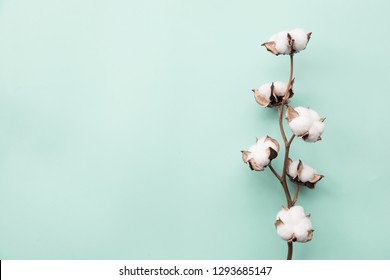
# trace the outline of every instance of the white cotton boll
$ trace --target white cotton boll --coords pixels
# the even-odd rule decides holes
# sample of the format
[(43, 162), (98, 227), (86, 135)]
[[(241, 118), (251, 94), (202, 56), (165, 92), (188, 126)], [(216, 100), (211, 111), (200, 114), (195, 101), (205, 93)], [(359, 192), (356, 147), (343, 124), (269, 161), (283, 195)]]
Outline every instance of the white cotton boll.
[(264, 146), (266, 149), (270, 147), (271, 148), (275, 150), (276, 151), (278, 151), (278, 149), (276, 145), (271, 141), (266, 141), (264, 144)]
[(256, 145), (260, 146), (264, 146), (264, 144), (266, 137), (261, 137), (263, 138), (258, 139), (256, 143)]
[[(251, 155), (251, 159), (253, 158), (257, 166), (262, 167), (263, 167), (269, 164), (270, 160), (269, 159), (269, 155), (264, 146), (256, 144), (257, 145), (254, 145), (249, 148), (249, 152), (251, 152), (250, 157)], [(258, 144), (260, 142), (259, 140)]]
[(318, 120), (319, 121), (314, 121), (310, 127), (309, 132), (310, 133), (314, 133), (320, 135), (323, 133), (325, 127), (324, 123)]
[(290, 31), (289, 32), (289, 33), (294, 41), (294, 49), (298, 52), (304, 50), (306, 47), (308, 42), (308, 38), (307, 34), (304, 30), (300, 28), (297, 28)]
[(295, 118), (289, 122), (289, 125), (294, 134), (298, 136), (302, 135), (308, 131), (311, 125), (311, 121), (309, 118), (302, 116), (300, 116)]
[(266, 99), (268, 101), (270, 100), (271, 92), (271, 83), (268, 83), (264, 84), (258, 88), (259, 92), (259, 95)]
[(251, 146), (250, 147), (248, 150), (249, 152), (253, 153), (257, 151), (257, 145), (256, 144)]
[(265, 167), (269, 164), (271, 160), (269, 159), (270, 155), (269, 147), (270, 149), (270, 147), (275, 150), (277, 151), (278, 150), (277, 145), (270, 140), (267, 140), (267, 137), (263, 137), (259, 139), (258, 139), (255, 145), (249, 146), (251, 147), (247, 150), (250, 152), (246, 160), (247, 161), (253, 159), (257, 166), (260, 167)]
[(295, 226), (294, 229), (294, 235), (296, 239), (296, 241), (301, 242), (306, 242), (307, 240), (308, 235), (308, 231), (304, 228), (300, 226)]
[(309, 181), (313, 179), (315, 174), (318, 173), (313, 168), (307, 165), (303, 164), (303, 167), (301, 172), (299, 176), (299, 180), (304, 183)]
[(292, 226), (287, 224), (282, 224), (277, 227), (277, 233), (279, 236), (281, 238), (286, 241), (290, 240), (291, 239), (294, 232), (294, 230)]
[(315, 111), (311, 109), (308, 109), (308, 112), (310, 116), (313, 121), (320, 121), (320, 117), (318, 113)]
[(297, 177), (297, 172), (299, 161), (292, 161), (289, 166), (288, 170), (287, 171), (288, 175), (294, 178), (296, 175)]
[(263, 167), (267, 166), (270, 162), (268, 153), (266, 151), (262, 150), (262, 151), (253, 155), (253, 159), (255, 160), (257, 166), (262, 167)]
[(278, 96), (284, 96), (285, 93), (287, 88), (287, 84), (284, 84), (286, 83), (280, 81), (276, 81), (275, 83), (274, 81), (274, 93)]
[(323, 122), (319, 121), (314, 121), (310, 127), (309, 132), (309, 134), (305, 140), (307, 142), (316, 142), (322, 134), (324, 130), (325, 126)]
[(294, 206), (289, 209), (290, 217), (291, 215), (291, 220), (294, 224), (298, 224), (303, 218), (306, 218), (304, 211), (304, 208), (302, 206), (296, 205), (298, 206)]
[(275, 48), (278, 52), (279, 53), (284, 54), (288, 54), (292, 51), (291, 50), (289, 46), (287, 34), (289, 33), (286, 31), (282, 31), (272, 36), (269, 41), (274, 41), (275, 43)]
[(308, 217), (304, 217), (306, 218), (302, 219), (299, 225), (299, 226), (303, 228), (307, 231), (313, 230), (312, 229), (312, 225), (310, 219)]
[(291, 223), (291, 216), (288, 210), (285, 210), (281, 209), (283, 210), (279, 211), (276, 217), (276, 220), (280, 220), (279, 219), (285, 224)]
[(299, 116), (304, 117), (311, 119), (312, 117), (310, 113), (309, 108), (304, 107), (300, 106), (297, 107), (293, 109), (298, 112)]
[[(296, 205), (298, 206), (294, 206), (287, 210), (282, 210), (277, 214), (276, 221), (275, 225), (276, 225), (277, 234), (284, 240), (288, 241), (294, 236), (298, 242), (307, 242), (309, 234), (312, 230), (311, 220), (305, 215), (304, 210), (302, 206)], [(280, 219), (282, 223), (278, 222)]]
[(312, 133), (310, 134), (306, 137), (305, 137), (304, 141), (307, 142), (312, 143), (317, 142), (320, 136), (318, 133)]

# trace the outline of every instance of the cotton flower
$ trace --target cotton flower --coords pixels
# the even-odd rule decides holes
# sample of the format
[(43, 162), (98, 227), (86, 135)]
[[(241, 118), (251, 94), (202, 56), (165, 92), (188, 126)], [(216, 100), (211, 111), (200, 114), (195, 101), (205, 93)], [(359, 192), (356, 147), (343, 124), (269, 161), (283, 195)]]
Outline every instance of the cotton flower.
[(305, 49), (309, 40), (311, 36), (311, 32), (307, 33), (301, 28), (297, 28), (289, 31), (283, 31), (279, 32), (274, 35), (266, 42), (261, 45), (265, 46), (267, 50), (271, 52), (276, 55), (282, 54), (286, 55), (287, 54), (292, 54), (297, 53)]
[(277, 157), (280, 147), (279, 143), (274, 139), (268, 136), (267, 136), (260, 139), (256, 139), (256, 144), (251, 146), (247, 151), (241, 151), (243, 160), (246, 163), (248, 163), (251, 170), (262, 171), (269, 163), (270, 165), (271, 160)]
[[(256, 101), (260, 106), (265, 107), (272, 107), (280, 105), (286, 92), (287, 88), (287, 84), (278, 80), (277, 82), (263, 84), (263, 85), (256, 89), (252, 89)], [(291, 83), (291, 84), (287, 93), (287, 98), (291, 98), (294, 94), (292, 88), (294, 80)]]
[(275, 224), (276, 230), (278, 235), (284, 240), (290, 242), (307, 242), (311, 240), (313, 235), (313, 231), (312, 226), (310, 219), (310, 215), (305, 215), (303, 206), (294, 206), (289, 209), (282, 207), (282, 210), (277, 213)]
[(307, 142), (315, 142), (321, 140), (321, 136), (324, 130), (324, 123), (325, 118), (320, 118), (317, 112), (309, 108), (299, 106), (294, 109), (292, 107), (288, 107), (286, 111), (286, 117), (288, 121), (290, 127), (294, 134), (302, 139)]
[(324, 176), (317, 173), (317, 171), (311, 167), (301, 162), (303, 161), (294, 161), (289, 158), (287, 164), (286, 171), (291, 180), (301, 185), (307, 186), (308, 188), (313, 189), (314, 189), (316, 183), (321, 180)]

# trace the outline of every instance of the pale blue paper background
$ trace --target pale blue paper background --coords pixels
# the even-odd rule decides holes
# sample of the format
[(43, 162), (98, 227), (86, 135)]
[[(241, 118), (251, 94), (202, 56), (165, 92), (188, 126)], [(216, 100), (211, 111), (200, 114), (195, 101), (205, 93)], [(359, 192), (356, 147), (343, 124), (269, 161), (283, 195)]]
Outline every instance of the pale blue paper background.
[[(275, 111), (262, 109), (255, 103), (250, 89), (266, 82), (288, 79), (288, 57), (275, 57), (258, 45), (280, 30), (302, 27), (314, 33), (307, 49), (296, 57), (296, 93), (292, 105), (310, 106), (327, 118), (323, 141), (313, 144), (295, 141), (290, 155), (300, 158), (326, 176), (315, 191), (303, 190), (298, 201), (311, 215), (315, 233), (312, 243), (294, 245), (296, 259), (390, 259), (389, 222), (390, 185), (388, 180), (389, 156), (389, 104), (390, 47), (388, 1), (205, 1), (172, 1), (15, 0), (0, 2), (0, 259), (285, 259), (287, 245), (275, 234), (273, 223), (276, 213), (285, 202), (283, 192), (269, 171), (255, 173), (242, 163), (240, 151), (253, 144), (256, 136), (270, 135), (280, 140)], [(280, 158), (275, 161), (276, 168), (282, 167)]]

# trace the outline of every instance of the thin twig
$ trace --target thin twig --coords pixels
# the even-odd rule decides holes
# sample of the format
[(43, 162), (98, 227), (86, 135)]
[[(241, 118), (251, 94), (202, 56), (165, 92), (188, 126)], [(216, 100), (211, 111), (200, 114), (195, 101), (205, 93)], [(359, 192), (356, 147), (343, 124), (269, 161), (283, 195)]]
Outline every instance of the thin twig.
[(272, 172), (279, 181), (281, 181), (281, 177), (276, 171), (270, 163), (268, 166)]
[(283, 100), (287, 100), (288, 98), (288, 93), (290, 89), (293, 77), (293, 66), (294, 68), (293, 61), (293, 54), (290, 54), (290, 74), (288, 84), (284, 95)]
[(297, 183), (295, 183), (295, 190), (294, 197), (292, 201), (292, 206), (294, 206), (297, 201), (299, 192), (299, 184)]
[(283, 114), (285, 103), (286, 103), (284, 99), (283, 100), (281, 104), (278, 108), (278, 111), (279, 125), (282, 137), (285, 145), (287, 145), (287, 138), (284, 131), (283, 124)]

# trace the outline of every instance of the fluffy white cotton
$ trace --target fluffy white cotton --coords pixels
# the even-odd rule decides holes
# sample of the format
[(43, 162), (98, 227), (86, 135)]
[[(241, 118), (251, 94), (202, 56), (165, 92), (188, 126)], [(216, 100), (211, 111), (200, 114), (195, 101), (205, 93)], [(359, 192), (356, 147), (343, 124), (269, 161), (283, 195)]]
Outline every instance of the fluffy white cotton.
[(290, 54), (292, 50), (291, 46), (290, 45), (288, 34), (290, 35), (292, 40), (294, 40), (293, 43), (293, 52), (297, 52), (301, 51), (305, 49), (309, 40), (308, 35), (303, 29), (299, 28), (296, 28), (289, 31), (282, 31), (277, 33), (270, 38), (268, 42), (274, 42), (275, 44), (275, 48), (279, 55), (280, 54)]
[(287, 171), (288, 175), (292, 177), (293, 178), (295, 178), (297, 176), (298, 170), (297, 172), (299, 161), (292, 161), (289, 166), (288, 170)]
[(290, 177), (294, 178), (298, 175), (298, 180), (303, 183), (309, 182), (313, 180), (313, 179), (317, 173), (317, 171), (311, 167), (303, 163), (302, 164), (302, 168), (298, 174), (298, 170), (299, 161), (292, 161), (289, 165), (287, 172), (287, 173)]
[(271, 83), (268, 83), (264, 84), (258, 88), (260, 96), (261, 96), (267, 100), (268, 101), (270, 100), (271, 92)]
[(297, 223), (299, 223), (301, 219), (302, 219), (306, 216), (304, 212), (304, 208), (302, 206), (296, 205), (298, 206), (291, 207), (288, 212), (291, 217), (291, 221), (296, 224)]
[(307, 118), (311, 120), (312, 118), (312, 116), (309, 110), (310, 109), (305, 107), (299, 106), (293, 109), (297, 112), (298, 112), (299, 116)]
[(277, 151), (279, 150), (275, 143), (265, 137), (258, 139), (256, 144), (251, 146), (248, 150), (250, 153), (247, 159), (248, 161), (252, 159), (255, 161), (256, 165), (260, 167), (264, 167), (268, 165), (270, 162), (269, 156), (270, 156), (268, 147), (269, 148), (271, 148)]
[(282, 209), (282, 210), (278, 212), (276, 216), (276, 220), (280, 220), (284, 222), (282, 223), (289, 224), (287, 223), (292, 223), (292, 218), (288, 210), (284, 209)]
[(291, 239), (291, 238), (294, 233), (294, 228), (289, 225), (281, 224), (276, 228), (277, 232), (277, 233), (282, 239), (287, 241), (287, 240)]
[(318, 141), (324, 130), (325, 126), (323, 122), (319, 121), (314, 121), (310, 127), (308, 136), (305, 140), (305, 141), (310, 142), (314, 142)]
[(253, 159), (255, 160), (256, 165), (258, 165), (260, 167), (267, 166), (265, 165), (269, 164), (269, 156), (267, 152), (264, 147), (257, 144), (253, 145), (247, 150), (251, 153), (250, 154), (248, 157), (248, 160)]
[(271, 140), (266, 141), (266, 137), (264, 137), (262, 138), (257, 141), (257, 145), (264, 147), (264, 149), (266, 149), (270, 147), (276, 151), (278, 151), (278, 149), (274, 142), (270, 141)]
[(309, 131), (310, 128), (312, 123), (311, 119), (306, 117), (301, 116), (294, 118), (289, 124), (289, 125), (294, 134), (298, 136), (302, 135), (308, 131)]
[(304, 50), (306, 47), (308, 42), (308, 38), (307, 34), (304, 30), (300, 28), (295, 28), (297, 29), (290, 30), (289, 33), (294, 41), (294, 49), (298, 52)]
[(304, 228), (306, 227), (300, 226), (295, 226), (294, 229), (294, 235), (296, 239), (297, 242), (306, 242), (308, 237), (308, 231)]
[(312, 180), (313, 179), (315, 174), (317, 173), (316, 170), (311, 167), (307, 165), (303, 164), (303, 166), (302, 170), (299, 175), (299, 180), (304, 183)]
[(280, 97), (284, 96), (285, 93), (287, 88), (287, 84), (284, 84), (286, 83), (280, 81), (276, 81), (275, 83), (274, 81), (274, 93), (278, 96), (282, 96)]
[(312, 230), (311, 220), (305, 215), (304, 210), (302, 206), (294, 206), (289, 209), (282, 209), (277, 215), (276, 219), (282, 221), (282, 223), (277, 223), (276, 225), (277, 234), (284, 240), (288, 241), (295, 237), (297, 242), (304, 242), (308, 241), (309, 234)]
[(288, 40), (288, 32), (286, 31), (282, 31), (278, 33), (277, 33), (270, 38), (269, 41), (274, 41), (275, 43), (275, 47), (279, 54), (290, 54), (291, 50)]
[(296, 117), (289, 122), (289, 125), (294, 134), (298, 136), (302, 136), (305, 135), (304, 140), (308, 142), (315, 142), (319, 140), (324, 130), (325, 126), (317, 112), (309, 108), (299, 106), (294, 109), (300, 116)]
[(301, 107), (303, 106), (299, 106), (294, 109), (294, 110), (298, 112), (300, 116), (307, 118), (312, 121), (319, 121), (320, 119), (320, 118), (319, 114), (315, 111), (309, 108)]
[(313, 121), (320, 121), (320, 117), (319, 114), (315, 111), (309, 108), (307, 108), (308, 110), (308, 114)]

